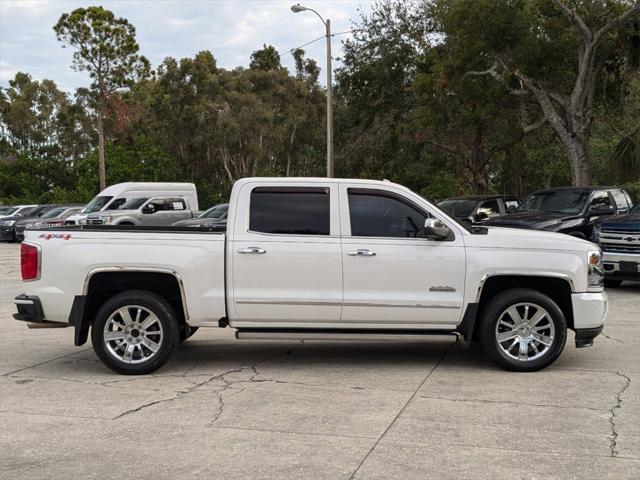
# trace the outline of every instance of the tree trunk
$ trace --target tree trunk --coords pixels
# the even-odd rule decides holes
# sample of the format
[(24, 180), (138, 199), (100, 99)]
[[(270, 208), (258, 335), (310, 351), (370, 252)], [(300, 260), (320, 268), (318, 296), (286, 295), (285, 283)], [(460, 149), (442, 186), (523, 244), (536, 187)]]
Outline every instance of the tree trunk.
[(98, 142), (99, 171), (99, 176), (100, 192), (106, 188), (106, 171), (105, 167), (104, 144), (104, 129), (102, 112), (99, 110), (97, 118)]
[(572, 182), (574, 186), (590, 186), (592, 183), (592, 167), (591, 160), (588, 153), (588, 148), (586, 139), (578, 136), (568, 138), (567, 150), (569, 154), (572, 170)]

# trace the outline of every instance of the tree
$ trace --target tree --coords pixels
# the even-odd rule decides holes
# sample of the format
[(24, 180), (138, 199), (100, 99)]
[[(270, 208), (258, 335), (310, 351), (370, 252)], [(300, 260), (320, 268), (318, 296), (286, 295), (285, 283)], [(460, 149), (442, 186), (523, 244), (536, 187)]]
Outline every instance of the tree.
[(92, 81), (92, 87), (96, 109), (96, 126), (98, 137), (98, 147), (100, 190), (106, 187), (106, 177), (104, 151), (105, 138), (104, 123), (111, 95), (117, 90), (131, 85), (134, 80), (148, 73), (148, 61), (142, 56), (138, 55), (139, 47), (135, 39), (135, 27), (123, 18), (116, 18), (112, 12), (101, 7), (92, 6), (87, 8), (79, 8), (69, 13), (63, 14), (53, 28), (58, 40), (74, 48), (72, 68), (77, 71), (87, 71)]
[(263, 44), (263, 48), (252, 52), (249, 66), (251, 69), (267, 71), (281, 69), (280, 56), (276, 49), (271, 45)]
[[(513, 94), (519, 96), (532, 96), (547, 121), (564, 146), (572, 167), (573, 185), (590, 185), (593, 179), (592, 162), (589, 153), (589, 139), (593, 125), (597, 81), (608, 62), (620, 61), (615, 58), (616, 31), (631, 19), (640, 15), (640, 2), (619, 0), (588, 0), (574, 1), (552, 0), (556, 9), (552, 12), (544, 2), (520, 2), (518, 10), (523, 13), (512, 18), (507, 30), (516, 24), (521, 30), (514, 33), (515, 42), (510, 45), (503, 43), (499, 45), (487, 38), (488, 49), (485, 53), (492, 59), (492, 67), (483, 71), (471, 71), (472, 74), (489, 75), (509, 86)], [(494, 37), (500, 32), (487, 30), (479, 17), (479, 23), (465, 31), (466, 39), (476, 35)], [(442, 8), (461, 9), (468, 15), (470, 2), (441, 2)], [(573, 42), (567, 38), (566, 24), (558, 24), (557, 12), (561, 14), (574, 29), (569, 33), (579, 41)], [(571, 65), (576, 57), (578, 63)]]

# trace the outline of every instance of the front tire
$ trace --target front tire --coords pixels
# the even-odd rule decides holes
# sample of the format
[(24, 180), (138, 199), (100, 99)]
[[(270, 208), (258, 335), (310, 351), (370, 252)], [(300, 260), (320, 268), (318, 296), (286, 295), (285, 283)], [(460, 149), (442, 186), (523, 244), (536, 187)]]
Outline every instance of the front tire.
[(175, 349), (179, 341), (179, 332), (177, 318), (170, 304), (154, 293), (141, 290), (132, 290), (115, 295), (102, 306), (96, 315), (91, 332), (92, 342), (95, 353), (105, 365), (117, 373), (135, 375), (150, 373), (164, 365)]
[(484, 352), (488, 357), (507, 370), (527, 372), (540, 370), (552, 364), (558, 357), (565, 346), (567, 335), (566, 320), (562, 311), (550, 297), (535, 290), (519, 288), (505, 291), (491, 299), (483, 312), (480, 327), (480, 341)]

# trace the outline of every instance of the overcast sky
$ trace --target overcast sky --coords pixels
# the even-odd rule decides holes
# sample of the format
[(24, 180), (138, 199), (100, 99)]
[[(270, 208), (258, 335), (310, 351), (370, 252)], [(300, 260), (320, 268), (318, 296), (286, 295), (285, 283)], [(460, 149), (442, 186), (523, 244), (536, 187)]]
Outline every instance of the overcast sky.
[[(136, 28), (140, 52), (147, 57), (155, 68), (167, 55), (178, 58), (191, 57), (200, 50), (211, 49), (220, 67), (248, 66), (250, 54), (264, 43), (274, 45), (282, 55), (282, 64), (293, 70), (292, 58), (287, 51), (324, 35), (324, 26), (312, 12), (292, 13), (290, 7), (296, 0), (104, 0), (100, 1), (68, 0), (0, 0), (0, 83), (4, 88), (17, 71), (27, 72), (37, 79), (49, 78), (55, 81), (60, 88), (71, 91), (80, 86), (87, 86), (89, 82), (86, 74), (74, 72), (71, 68), (72, 49), (62, 49), (52, 29), (61, 14), (82, 6), (99, 5), (113, 11), (116, 16), (127, 18)], [(326, 18), (331, 18), (332, 32), (349, 31), (352, 27), (352, 21), (359, 18), (359, 9), (369, 13), (372, 4), (371, 0), (305, 0), (302, 4), (315, 9)], [(308, 57), (316, 59), (324, 72), (326, 54), (323, 40), (304, 47)], [(333, 58), (340, 57), (341, 41), (348, 38), (348, 34), (332, 37)]]

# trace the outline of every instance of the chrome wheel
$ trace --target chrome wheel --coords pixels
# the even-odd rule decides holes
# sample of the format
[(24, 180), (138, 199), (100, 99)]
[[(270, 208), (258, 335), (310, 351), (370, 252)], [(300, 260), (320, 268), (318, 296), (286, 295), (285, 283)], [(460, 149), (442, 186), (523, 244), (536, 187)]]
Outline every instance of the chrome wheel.
[(103, 331), (103, 341), (107, 351), (119, 361), (129, 364), (138, 364), (146, 362), (155, 356), (159, 351), (163, 341), (163, 329), (160, 321), (156, 315), (147, 308), (136, 305), (127, 305), (118, 309), (110, 315), (105, 324)]
[(517, 303), (504, 310), (499, 318), (495, 328), (495, 337), (498, 345), (505, 355), (522, 362), (531, 361), (541, 357), (551, 348), (555, 335), (555, 329), (554, 324), (547, 310), (533, 303)]

